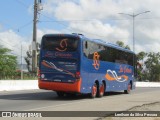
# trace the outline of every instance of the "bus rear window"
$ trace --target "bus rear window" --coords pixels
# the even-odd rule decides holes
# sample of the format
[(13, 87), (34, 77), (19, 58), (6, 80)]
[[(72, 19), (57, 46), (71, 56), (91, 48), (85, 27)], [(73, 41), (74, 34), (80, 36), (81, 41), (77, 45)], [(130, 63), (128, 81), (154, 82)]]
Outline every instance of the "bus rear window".
[(76, 38), (58, 37), (43, 37), (42, 47), (44, 51), (45, 50), (59, 51), (62, 52), (73, 52), (77, 50), (78, 44), (78, 39)]

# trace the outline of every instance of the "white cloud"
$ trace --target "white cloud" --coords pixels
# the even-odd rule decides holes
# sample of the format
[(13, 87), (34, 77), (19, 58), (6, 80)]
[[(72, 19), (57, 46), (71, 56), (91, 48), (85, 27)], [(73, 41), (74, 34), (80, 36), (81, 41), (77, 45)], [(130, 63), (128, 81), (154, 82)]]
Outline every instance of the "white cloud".
[[(22, 55), (23, 57), (26, 56), (26, 51), (28, 50), (29, 42), (28, 40), (27, 42), (27, 38), (25, 38), (17, 34), (11, 30), (7, 30), (9, 31), (0, 32), (0, 44), (4, 47), (11, 49), (12, 51), (11, 53), (16, 56), (18, 57), (18, 61), (20, 64), (21, 54), (21, 44), (22, 46)], [(24, 62), (24, 59), (23, 60)]]
[[(40, 42), (41, 38), (44, 34), (61, 33), (72, 33), (74, 32), (81, 33), (91, 38), (102, 39), (108, 42), (114, 43), (118, 40), (120, 40), (127, 44), (132, 48), (132, 42), (133, 44), (132, 35), (132, 18), (126, 15), (121, 15), (117, 13), (126, 13), (130, 14), (134, 13), (136, 14), (148, 10), (152, 12), (140, 15), (135, 18), (135, 34), (136, 52), (145, 51), (147, 52), (152, 51), (156, 52), (160, 51), (158, 48), (160, 47), (160, 28), (159, 19), (157, 19), (160, 15), (159, 7), (160, 1), (158, 0), (100, 0), (47, 0), (49, 1), (44, 1), (42, 13), (47, 15), (58, 20), (69, 20), (64, 29), (60, 30), (43, 28), (37, 30), (37, 41)], [(4, 31), (0, 33), (0, 39), (2, 39), (13, 46), (17, 44), (16, 48), (7, 46), (12, 49), (14, 49), (15, 54), (21, 54), (17, 49), (20, 45), (21, 41), (25, 45), (24, 49), (28, 50), (28, 45), (31, 44), (32, 39), (32, 35), (28, 36), (21, 36), (11, 30), (7, 30), (9, 31)], [(29, 13), (33, 14), (33, 5), (30, 4)], [(2, 26), (0, 24), (0, 30), (3, 30)], [(146, 19), (150, 17), (152, 19)]]
[[(131, 49), (133, 41), (132, 36), (132, 17), (125, 15), (121, 15), (117, 13), (135, 14), (140, 13), (144, 11), (149, 11), (151, 12), (141, 15), (137, 16), (135, 19), (135, 42), (137, 47), (136, 52), (141, 52), (139, 51), (144, 50), (147, 52), (152, 51), (157, 52), (160, 50), (149, 48), (154, 45), (159, 48), (160, 38), (160, 28), (159, 19), (157, 19), (160, 14), (159, 8), (160, 2), (159, 0), (103, 0), (81, 0), (77, 1), (71, 0), (56, 0), (58, 1), (52, 0), (53, 1), (50, 0), (45, 2), (44, 12), (53, 17), (59, 20), (96, 20), (94, 21), (83, 22), (81, 21), (69, 21), (68, 28), (73, 32), (79, 32), (84, 34), (92, 38), (98, 38), (103, 39), (103, 37), (110, 41), (111, 42), (115, 42), (115, 40), (120, 40), (130, 45)], [(147, 18), (151, 18), (152, 19), (147, 19)], [(122, 19), (124, 20), (119, 20)]]
[[(22, 49), (23, 63), (25, 63), (24, 57), (26, 56), (26, 52), (29, 50), (29, 46), (31, 46), (32, 40), (32, 33), (31, 36), (21, 36), (17, 33), (12, 30), (6, 30), (8, 31), (4, 31), (0, 32), (0, 45), (2, 45), (4, 47), (8, 48), (12, 50), (11, 53), (12, 54), (16, 56), (17, 56), (18, 60), (18, 63), (21, 63), (21, 46), (22, 44)], [(37, 32), (37, 42), (39, 42), (40, 44), (41, 39), (44, 34), (60, 33), (60, 31), (58, 31), (50, 29), (38, 29)]]
[(50, 0), (46, 2), (43, 4), (43, 10), (46, 14), (47, 13), (51, 15), (54, 15), (55, 11), (54, 13), (56, 6), (57, 5), (59, 0)]
[(40, 44), (41, 40), (41, 39), (44, 34), (52, 34), (61, 33), (61, 32), (56, 30), (50, 29), (38, 29), (37, 32), (37, 42), (39, 42)]
[[(47, 1), (47, 3), (45, 5), (44, 9), (46, 8), (50, 8), (45, 10), (48, 14), (53, 15), (57, 18), (62, 20), (75, 19), (104, 19), (109, 16), (113, 16), (113, 12), (115, 15), (115, 11), (117, 13), (119, 10), (119, 8), (117, 3), (111, 0), (100, 0), (102, 1), (94, 0), (80, 0), (80, 2), (78, 3), (74, 1), (67, 1), (59, 0), (59, 2)], [(105, 6), (108, 5), (107, 4), (111, 6), (109, 7)], [(54, 5), (54, 9), (53, 7)]]
[[(83, 33), (83, 34), (88, 36), (89, 37), (94, 38), (98, 38), (96, 39), (100, 38), (107, 42), (114, 42), (121, 39), (126, 38), (130, 37), (129, 36), (129, 34), (127, 30), (123, 30), (118, 28), (119, 27), (113, 26), (112, 26), (109, 24), (104, 24), (100, 21), (93, 21), (91, 22), (86, 22), (88, 23), (83, 22), (79, 23), (72, 23), (69, 25), (69, 29), (72, 29), (76, 31), (76, 32)], [(128, 41), (122, 41), (126, 43)]]
[(3, 28), (3, 27), (0, 23), (0, 32)]
[[(160, 43), (156, 43), (156, 42), (152, 44), (138, 45), (138, 43), (135, 47), (136, 51), (144, 51), (155, 52), (159, 52), (160, 44)], [(143, 46), (143, 47), (142, 48), (142, 46)]]

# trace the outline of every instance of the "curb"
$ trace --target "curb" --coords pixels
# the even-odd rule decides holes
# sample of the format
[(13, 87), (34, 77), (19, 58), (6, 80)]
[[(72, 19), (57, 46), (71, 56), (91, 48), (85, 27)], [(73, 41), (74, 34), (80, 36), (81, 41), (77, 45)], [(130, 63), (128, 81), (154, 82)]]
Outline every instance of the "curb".
[[(6, 91), (21, 90), (28, 90), (35, 89), (39, 89), (38, 86), (38, 80), (0, 80), (0, 91)], [(136, 82), (136, 87), (160, 87), (160, 83), (156, 82)]]

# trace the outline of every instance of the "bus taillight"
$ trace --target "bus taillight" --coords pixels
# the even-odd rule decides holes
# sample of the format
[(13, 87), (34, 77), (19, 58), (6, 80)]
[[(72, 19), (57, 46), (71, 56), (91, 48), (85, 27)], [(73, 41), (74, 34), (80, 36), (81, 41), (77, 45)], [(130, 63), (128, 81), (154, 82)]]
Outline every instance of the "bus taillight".
[(38, 70), (38, 79), (40, 79), (40, 70)]
[(75, 74), (76, 79), (80, 79), (80, 72), (76, 72), (76, 76)]

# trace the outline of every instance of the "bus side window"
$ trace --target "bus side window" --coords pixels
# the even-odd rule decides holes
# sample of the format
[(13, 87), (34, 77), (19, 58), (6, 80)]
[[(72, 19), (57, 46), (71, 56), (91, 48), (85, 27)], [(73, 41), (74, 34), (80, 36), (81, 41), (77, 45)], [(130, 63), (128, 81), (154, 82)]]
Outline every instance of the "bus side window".
[(87, 41), (83, 41), (83, 50), (84, 56), (88, 58), (89, 53), (88, 46), (88, 42)]
[(89, 42), (85, 41), (85, 49), (89, 48), (88, 47), (88, 43)]

